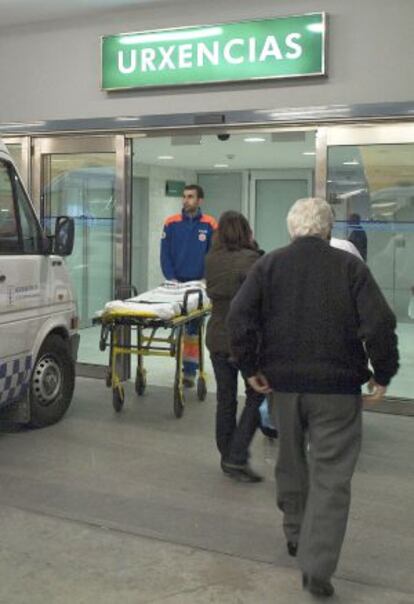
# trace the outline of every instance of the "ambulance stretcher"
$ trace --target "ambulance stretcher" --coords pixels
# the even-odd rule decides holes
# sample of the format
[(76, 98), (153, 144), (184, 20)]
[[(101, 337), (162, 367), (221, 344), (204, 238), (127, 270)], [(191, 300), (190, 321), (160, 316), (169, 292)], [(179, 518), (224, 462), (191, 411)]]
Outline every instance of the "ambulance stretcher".
[[(112, 389), (112, 403), (116, 412), (121, 412), (125, 399), (125, 393), (119, 373), (119, 359), (121, 355), (137, 355), (137, 366), (135, 380), (135, 390), (138, 396), (143, 396), (147, 383), (147, 374), (144, 364), (144, 356), (161, 356), (175, 358), (175, 375), (173, 391), (173, 407), (175, 416), (179, 418), (183, 415), (185, 398), (183, 388), (183, 341), (185, 326), (192, 321), (197, 321), (197, 332), (199, 356), (199, 375), (196, 386), (198, 399), (202, 401), (206, 398), (207, 390), (204, 363), (204, 323), (212, 308), (203, 287), (192, 287), (193, 283), (177, 284), (167, 282), (163, 286), (123, 301), (114, 301), (107, 304), (104, 310), (98, 313), (93, 322), (101, 325), (99, 348), (103, 351), (109, 348), (109, 359), (106, 380), (107, 387)], [(159, 334), (160, 330), (169, 331), (165, 337)]]

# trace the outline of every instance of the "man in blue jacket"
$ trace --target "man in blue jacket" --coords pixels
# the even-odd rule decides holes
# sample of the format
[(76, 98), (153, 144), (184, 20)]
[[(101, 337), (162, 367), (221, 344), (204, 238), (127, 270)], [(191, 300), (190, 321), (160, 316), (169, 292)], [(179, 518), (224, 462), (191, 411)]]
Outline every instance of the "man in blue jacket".
[[(211, 216), (202, 213), (200, 206), (204, 198), (204, 192), (201, 186), (192, 184), (184, 187), (182, 212), (168, 217), (164, 224), (161, 242), (161, 268), (166, 279), (181, 282), (204, 279), (204, 263), (205, 257), (210, 248), (213, 233), (217, 226), (216, 220)], [(194, 386), (199, 357), (198, 344), (198, 321), (193, 321), (187, 325), (184, 341), (183, 360), (184, 375), (183, 384), (187, 387)]]

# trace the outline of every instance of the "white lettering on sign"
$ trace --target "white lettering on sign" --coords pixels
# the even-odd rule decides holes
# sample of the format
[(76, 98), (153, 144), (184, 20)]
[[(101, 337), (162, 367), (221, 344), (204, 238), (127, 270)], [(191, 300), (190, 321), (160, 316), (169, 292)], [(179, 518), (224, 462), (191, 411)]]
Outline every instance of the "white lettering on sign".
[(250, 38), (249, 39), (249, 61), (250, 63), (254, 63), (256, 59), (256, 38), (252, 37)]
[(147, 69), (150, 71), (156, 71), (157, 69), (154, 64), (153, 62), (156, 56), (155, 50), (152, 48), (144, 48), (141, 52), (141, 68), (143, 72), (147, 71)]
[(166, 49), (164, 47), (160, 47), (159, 49), (162, 56), (163, 57), (161, 62), (159, 66), (159, 71), (163, 70), (166, 66), (169, 69), (174, 69), (176, 68), (171, 58), (171, 55), (176, 47), (174, 45), (172, 46), (171, 46)]
[[(284, 46), (280, 45), (275, 35), (269, 35), (260, 46), (255, 36), (247, 39), (239, 38), (234, 38), (226, 42), (224, 46), (220, 46), (220, 42), (216, 40), (208, 45), (204, 42), (155, 47), (147, 47), (139, 50), (135, 49), (124, 51), (118, 51), (118, 71), (123, 74), (130, 74), (138, 69), (138, 52), (141, 72), (185, 69), (209, 65), (218, 66), (221, 59), (230, 65), (237, 65), (245, 63), (265, 62), (271, 60), (279, 61), (284, 59), (291, 60), (299, 59), (303, 53), (301, 42), (302, 34), (293, 31), (284, 38)], [(284, 47), (284, 54), (280, 49)]]
[(281, 52), (276, 39), (275, 36), (267, 36), (261, 53), (259, 58), (259, 62), (263, 62), (269, 57), (273, 56), (275, 59), (280, 60), (284, 58)]
[(244, 58), (242, 56), (236, 57), (231, 54), (232, 47), (237, 45), (240, 46), (244, 46), (245, 43), (243, 39), (233, 39), (228, 42), (225, 46), (223, 50), (223, 55), (226, 61), (230, 64), (239, 64), (244, 62)]
[(292, 33), (287, 36), (285, 41), (287, 47), (293, 50), (294, 52), (286, 52), (286, 58), (291, 59), (298, 59), (302, 54), (302, 46), (294, 40), (298, 40), (302, 37), (300, 33)]
[(124, 51), (118, 51), (118, 69), (121, 73), (126, 74), (132, 73), (136, 70), (137, 56), (137, 52), (134, 48), (130, 53), (130, 59), (129, 66), (125, 66)]
[(192, 63), (192, 57), (193, 45), (191, 44), (184, 44), (180, 46), (179, 47), (179, 65), (178, 63), (179, 68), (190, 68), (193, 66)]
[(204, 65), (204, 57), (213, 65), (219, 65), (219, 45), (218, 41), (214, 41), (212, 46), (213, 46), (212, 52), (204, 43), (199, 43), (197, 46), (197, 66), (200, 67)]

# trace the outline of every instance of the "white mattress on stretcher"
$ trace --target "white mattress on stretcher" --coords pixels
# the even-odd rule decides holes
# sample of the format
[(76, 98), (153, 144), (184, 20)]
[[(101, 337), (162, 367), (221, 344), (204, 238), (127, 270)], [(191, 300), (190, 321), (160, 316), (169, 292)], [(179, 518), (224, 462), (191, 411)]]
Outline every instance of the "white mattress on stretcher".
[[(207, 296), (204, 282), (200, 281), (192, 281), (183, 283), (179, 283), (171, 281), (166, 281), (158, 287), (123, 301), (119, 300), (114, 300), (109, 302), (105, 305), (104, 312), (119, 312), (128, 311), (128, 315), (132, 312), (138, 316), (159, 318), (165, 320), (173, 318), (182, 314), (184, 302), (184, 294), (190, 289), (197, 289), (202, 291), (203, 307), (209, 305), (209, 300)], [(193, 293), (188, 296), (187, 307), (188, 312), (198, 309), (199, 297), (199, 293)]]

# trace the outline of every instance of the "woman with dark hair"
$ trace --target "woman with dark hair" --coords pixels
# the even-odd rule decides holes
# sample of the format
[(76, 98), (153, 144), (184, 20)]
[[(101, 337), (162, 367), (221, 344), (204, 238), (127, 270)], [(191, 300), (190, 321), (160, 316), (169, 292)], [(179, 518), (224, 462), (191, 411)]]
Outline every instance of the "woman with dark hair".
[(217, 384), (216, 437), (217, 446), (221, 455), (221, 467), (223, 472), (241, 482), (259, 482), (263, 478), (252, 470), (248, 462), (249, 453), (248, 449), (260, 420), (259, 407), (264, 399), (263, 395), (256, 392), (246, 383), (246, 403), (237, 426), (237, 394), (238, 368), (232, 363), (226, 323), (226, 319), (232, 299), (244, 280), (249, 269), (261, 255), (257, 245), (254, 241), (250, 226), (246, 218), (238, 212), (228, 211), (221, 215), (211, 250), (206, 257), (205, 266), (205, 275), (208, 295), (212, 302), (212, 313), (207, 326), (206, 343), (209, 350)]

